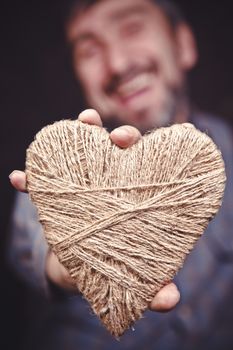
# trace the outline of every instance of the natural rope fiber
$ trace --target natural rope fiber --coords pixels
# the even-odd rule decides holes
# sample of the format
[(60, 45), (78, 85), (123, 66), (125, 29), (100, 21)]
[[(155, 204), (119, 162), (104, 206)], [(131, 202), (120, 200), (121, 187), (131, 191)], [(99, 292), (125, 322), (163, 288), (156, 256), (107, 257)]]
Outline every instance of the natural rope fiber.
[(220, 206), (224, 190), (225, 180), (224, 164), (220, 152), (210, 138), (196, 129), (190, 124), (183, 124), (159, 129), (145, 136), (135, 145), (127, 149), (121, 149), (112, 143), (106, 130), (96, 126), (91, 126), (78, 121), (65, 120), (46, 127), (39, 132), (27, 151), (26, 172), (30, 197), (37, 206), (39, 215), (48, 243), (61, 262), (66, 268), (100, 320), (114, 336), (119, 336), (141, 316), (157, 292), (170, 281), (181, 267), (185, 258)]

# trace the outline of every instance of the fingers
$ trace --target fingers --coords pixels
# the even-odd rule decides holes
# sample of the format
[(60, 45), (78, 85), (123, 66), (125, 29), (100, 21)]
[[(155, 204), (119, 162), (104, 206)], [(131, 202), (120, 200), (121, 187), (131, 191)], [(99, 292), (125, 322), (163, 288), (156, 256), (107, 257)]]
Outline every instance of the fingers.
[(15, 170), (9, 175), (9, 177), (10, 181), (14, 188), (19, 191), (23, 192), (27, 192), (26, 189), (26, 175), (23, 171)]
[[(18, 170), (14, 170), (9, 176), (10, 181), (14, 188), (19, 191), (23, 192), (27, 192), (26, 187), (26, 176), (24, 172)], [(98, 113), (94, 110), (92, 109), (88, 109), (79, 114), (79, 120), (82, 120), (80, 121), (93, 125), (102, 126), (102, 122), (100, 117)]]
[(161, 289), (156, 295), (152, 301), (150, 305), (151, 310), (155, 311), (164, 312), (170, 311), (172, 309), (176, 306), (180, 299), (180, 294), (175, 284), (174, 283), (170, 283)]
[(122, 148), (126, 148), (131, 146), (137, 142), (141, 137), (141, 135), (139, 131), (134, 127), (127, 125), (123, 126), (122, 126), (115, 129), (110, 133), (110, 137), (113, 142), (114, 143), (120, 147)]
[(87, 109), (85, 110), (79, 114), (78, 119), (83, 122), (92, 125), (94, 125), (102, 127), (102, 121), (100, 117), (100, 116), (96, 110), (92, 109)]
[[(117, 145), (122, 148), (126, 148), (131, 146), (137, 142), (141, 137), (140, 132), (134, 127), (126, 125), (115, 129), (110, 133), (110, 137), (113, 142)], [(85, 123), (102, 127), (102, 121), (98, 112), (93, 109), (88, 109), (83, 111), (83, 112), (79, 114), (79, 120)], [(26, 187), (26, 176), (24, 172), (18, 170), (14, 170), (9, 176), (11, 183), (16, 190), (23, 192), (27, 192)]]
[[(117, 145), (122, 148), (126, 148), (131, 146), (137, 142), (141, 137), (140, 133), (136, 128), (131, 126), (126, 125), (115, 129), (110, 133), (110, 137), (113, 142)], [(92, 125), (96, 125), (102, 127), (102, 121), (97, 111), (93, 109), (87, 109), (80, 113), (78, 119), (83, 122)]]

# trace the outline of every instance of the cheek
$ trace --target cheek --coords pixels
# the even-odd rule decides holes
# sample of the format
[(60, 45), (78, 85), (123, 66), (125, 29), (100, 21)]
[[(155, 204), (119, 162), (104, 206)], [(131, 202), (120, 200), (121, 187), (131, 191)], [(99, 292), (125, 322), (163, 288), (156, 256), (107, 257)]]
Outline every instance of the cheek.
[(159, 34), (154, 36), (154, 32), (151, 31), (150, 35), (146, 38), (143, 43), (143, 47), (140, 47), (140, 50), (142, 58), (145, 57), (153, 63), (158, 66), (158, 73), (162, 79), (169, 82), (176, 81), (180, 80), (180, 71), (176, 48), (172, 39), (168, 35), (164, 35), (164, 31)]
[(78, 64), (80, 65), (76, 65), (76, 69), (75, 70), (77, 79), (80, 81), (82, 86), (86, 93), (93, 91), (101, 90), (103, 86), (104, 82), (104, 74), (103, 69), (101, 64)]
[(181, 73), (179, 66), (177, 55), (176, 51), (174, 47), (170, 45), (168, 46), (164, 45), (163, 51), (161, 48), (161, 68), (163, 72), (164, 79), (168, 82), (175, 83), (180, 81)]

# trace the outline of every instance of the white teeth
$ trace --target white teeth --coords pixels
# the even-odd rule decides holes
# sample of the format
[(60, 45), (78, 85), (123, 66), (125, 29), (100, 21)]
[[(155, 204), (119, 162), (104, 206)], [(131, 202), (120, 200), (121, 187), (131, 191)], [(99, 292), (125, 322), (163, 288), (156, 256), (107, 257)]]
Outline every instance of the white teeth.
[(123, 97), (127, 97), (149, 86), (151, 81), (151, 73), (143, 73), (133, 78), (127, 82), (120, 85), (117, 90), (118, 94), (122, 96)]

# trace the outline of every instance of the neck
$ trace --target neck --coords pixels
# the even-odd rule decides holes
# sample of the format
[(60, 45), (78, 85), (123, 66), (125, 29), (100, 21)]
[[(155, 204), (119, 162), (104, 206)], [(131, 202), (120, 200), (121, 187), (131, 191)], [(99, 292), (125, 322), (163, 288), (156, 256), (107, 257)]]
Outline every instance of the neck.
[(174, 119), (175, 124), (176, 123), (183, 123), (188, 122), (189, 117), (190, 113), (190, 103), (188, 98), (186, 96), (180, 103), (178, 107), (177, 108)]

